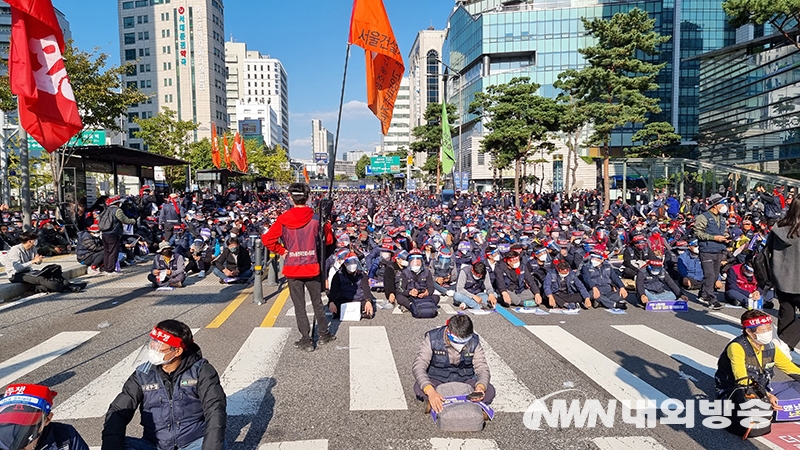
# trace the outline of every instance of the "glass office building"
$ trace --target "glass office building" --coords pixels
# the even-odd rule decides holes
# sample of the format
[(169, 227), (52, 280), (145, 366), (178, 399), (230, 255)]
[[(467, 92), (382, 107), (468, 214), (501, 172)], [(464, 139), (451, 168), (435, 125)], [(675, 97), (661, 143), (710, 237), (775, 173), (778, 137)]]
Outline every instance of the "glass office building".
[(701, 160), (737, 165), (744, 168), (800, 178), (800, 78), (800, 51), (780, 35), (773, 35), (732, 46), (700, 56), (696, 60), (700, 67), (700, 104), (698, 153)]
[[(559, 92), (552, 86), (559, 74), (568, 69), (580, 69), (584, 64), (578, 49), (593, 45), (593, 39), (586, 36), (581, 17), (607, 19), (618, 13), (637, 8), (647, 11), (655, 21), (656, 32), (673, 38), (659, 47), (660, 53), (652, 60), (668, 63), (658, 76), (659, 89), (650, 95), (660, 98), (661, 113), (650, 119), (671, 122), (687, 143), (693, 143), (697, 132), (699, 65), (697, 61), (680, 60), (733, 44), (735, 40), (735, 30), (727, 24), (720, 0), (650, 0), (628, 1), (578, 0), (547, 0), (534, 2), (525, 0), (460, 0), (450, 16), (448, 34), (444, 49), (447, 64), (458, 73), (459, 77), (451, 77), (448, 83), (447, 101), (459, 105), (459, 116), (464, 117), (463, 136), (465, 143), (484, 132), (475, 115), (464, 114), (476, 92), (485, 91), (488, 86), (506, 83), (515, 77), (524, 76), (541, 85), (539, 94), (554, 98)], [(618, 148), (631, 145), (630, 138), (635, 129), (624, 129), (613, 136), (611, 145)], [(476, 151), (474, 147), (465, 151)]]

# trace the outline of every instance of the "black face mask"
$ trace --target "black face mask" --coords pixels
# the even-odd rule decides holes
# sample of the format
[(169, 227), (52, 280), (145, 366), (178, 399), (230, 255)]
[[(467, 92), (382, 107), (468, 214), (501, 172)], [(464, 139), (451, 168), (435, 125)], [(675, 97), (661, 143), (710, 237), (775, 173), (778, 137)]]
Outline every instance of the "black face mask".
[(162, 252), (162, 255), (166, 257), (171, 258), (173, 255), (173, 251), (171, 250), (166, 250)]

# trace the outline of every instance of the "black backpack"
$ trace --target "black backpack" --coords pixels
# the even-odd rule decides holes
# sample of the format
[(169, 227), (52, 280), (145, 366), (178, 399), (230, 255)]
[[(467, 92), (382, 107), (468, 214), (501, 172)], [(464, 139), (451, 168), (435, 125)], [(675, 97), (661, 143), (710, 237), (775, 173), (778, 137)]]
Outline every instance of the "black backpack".
[(115, 225), (115, 213), (114, 208), (110, 207), (106, 207), (101, 213), (99, 217), (98, 224), (100, 231), (105, 232), (112, 231)]
[(414, 318), (435, 318), (438, 313), (437, 305), (432, 297), (427, 297), (423, 298), (417, 298), (412, 300), (410, 310)]

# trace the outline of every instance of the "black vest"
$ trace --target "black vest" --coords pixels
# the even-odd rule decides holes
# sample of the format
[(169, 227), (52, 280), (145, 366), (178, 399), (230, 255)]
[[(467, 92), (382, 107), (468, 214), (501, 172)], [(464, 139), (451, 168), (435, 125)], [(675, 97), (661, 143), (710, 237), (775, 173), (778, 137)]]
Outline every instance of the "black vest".
[(768, 389), (770, 381), (773, 375), (775, 348), (773, 343), (765, 345), (762, 351), (762, 360), (760, 364), (753, 348), (747, 337), (743, 334), (733, 339), (728, 345), (722, 353), (718, 361), (718, 369), (715, 375), (715, 384), (718, 392), (725, 392), (739, 386), (738, 381), (734, 377), (731, 362), (727, 354), (727, 350), (730, 345), (734, 343), (739, 343), (745, 351), (745, 363), (748, 376), (762, 387)]
[(473, 356), (475, 350), (479, 342), (479, 336), (474, 333), (471, 339), (464, 347), (461, 352), (461, 358), (458, 365), (452, 365), (449, 358), (446, 344), (444, 338), (445, 328), (444, 326), (428, 332), (433, 353), (431, 361), (428, 367), (427, 374), (432, 378), (444, 382), (464, 382), (474, 377)]
[(187, 370), (180, 374), (174, 382), (171, 393), (168, 392), (161, 374), (156, 368), (151, 368), (146, 374), (137, 369), (136, 375), (142, 389), (143, 397), (141, 408), (141, 421), (144, 431), (144, 439), (154, 444), (159, 448), (168, 449), (183, 447), (200, 438), (204, 437), (205, 427), (205, 420), (203, 406), (199, 396), (197, 384), (201, 366), (206, 363), (206, 359), (200, 359)]

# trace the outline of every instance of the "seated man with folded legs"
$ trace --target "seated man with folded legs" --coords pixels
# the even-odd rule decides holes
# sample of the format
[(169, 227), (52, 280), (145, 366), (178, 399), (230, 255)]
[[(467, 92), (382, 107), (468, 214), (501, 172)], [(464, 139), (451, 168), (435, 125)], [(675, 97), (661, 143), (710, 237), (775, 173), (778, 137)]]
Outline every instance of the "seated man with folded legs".
[(159, 247), (154, 259), (151, 274), (148, 275), (148, 279), (152, 284), (154, 288), (165, 287), (182, 287), (186, 277), (185, 268), (185, 261), (183, 257), (175, 252), (172, 246), (166, 241), (162, 241), (159, 245)]
[(462, 268), (459, 273), (454, 296), (454, 300), (459, 303), (462, 310), (469, 308), (474, 309), (493, 308), (497, 301), (497, 296), (493, 287), (485, 265), (483, 262), (475, 262), (471, 266)]
[(681, 288), (677, 284), (663, 269), (663, 264), (661, 260), (655, 259), (651, 259), (646, 266), (639, 270), (636, 280), (637, 295), (643, 305), (645, 305), (650, 301), (673, 301), (679, 298), (684, 301), (688, 300), (687, 296), (682, 294)]
[(619, 275), (619, 271), (611, 266), (609, 262), (605, 260), (605, 255), (601, 252), (593, 250), (590, 256), (590, 260), (588, 264), (583, 264), (580, 277), (586, 287), (590, 292), (591, 296), (592, 306), (597, 307), (598, 303), (604, 307), (609, 308), (627, 309), (627, 304), (625, 300), (628, 294)]
[(344, 303), (357, 302), (361, 303), (361, 317), (367, 319), (372, 319), (375, 314), (375, 300), (371, 292), (367, 275), (361, 270), (359, 260), (356, 254), (351, 252), (346, 257), (343, 265), (333, 277), (329, 294), (329, 301), (328, 308), (336, 320)]
[(752, 263), (749, 259), (746, 263), (734, 265), (727, 271), (725, 295), (726, 300), (731, 304), (748, 308), (748, 300), (763, 300), (763, 308), (773, 308), (774, 290), (770, 290), (766, 291), (758, 288), (758, 283), (755, 277), (754, 270)]
[(412, 372), (415, 379), (414, 391), (418, 399), (425, 402), (425, 412), (428, 413), (431, 409), (438, 413), (442, 412), (444, 399), (436, 390), (442, 383), (457, 382), (465, 383), (473, 387), (476, 393), (482, 393), (484, 397), (476, 397), (476, 401), (481, 401), (489, 405), (495, 397), (495, 389), (490, 383), (490, 369), (478, 335), (474, 333), (472, 321), (468, 315), (456, 315), (449, 319), (446, 325), (427, 332), (412, 365)]
[(425, 299), (431, 299), (437, 306), (440, 300), (439, 295), (435, 295), (434, 281), (432, 273), (423, 265), (423, 256), (419, 250), (415, 249), (409, 253), (409, 265), (398, 274), (399, 282), (396, 292), (396, 301), (399, 305), (408, 310), (412, 309), (412, 303)]
[(548, 274), (543, 288), (550, 308), (577, 309), (580, 304), (585, 310), (591, 306), (590, 295), (586, 288), (574, 271), (572, 271), (568, 262), (561, 260), (556, 266), (556, 270), (551, 270)]

